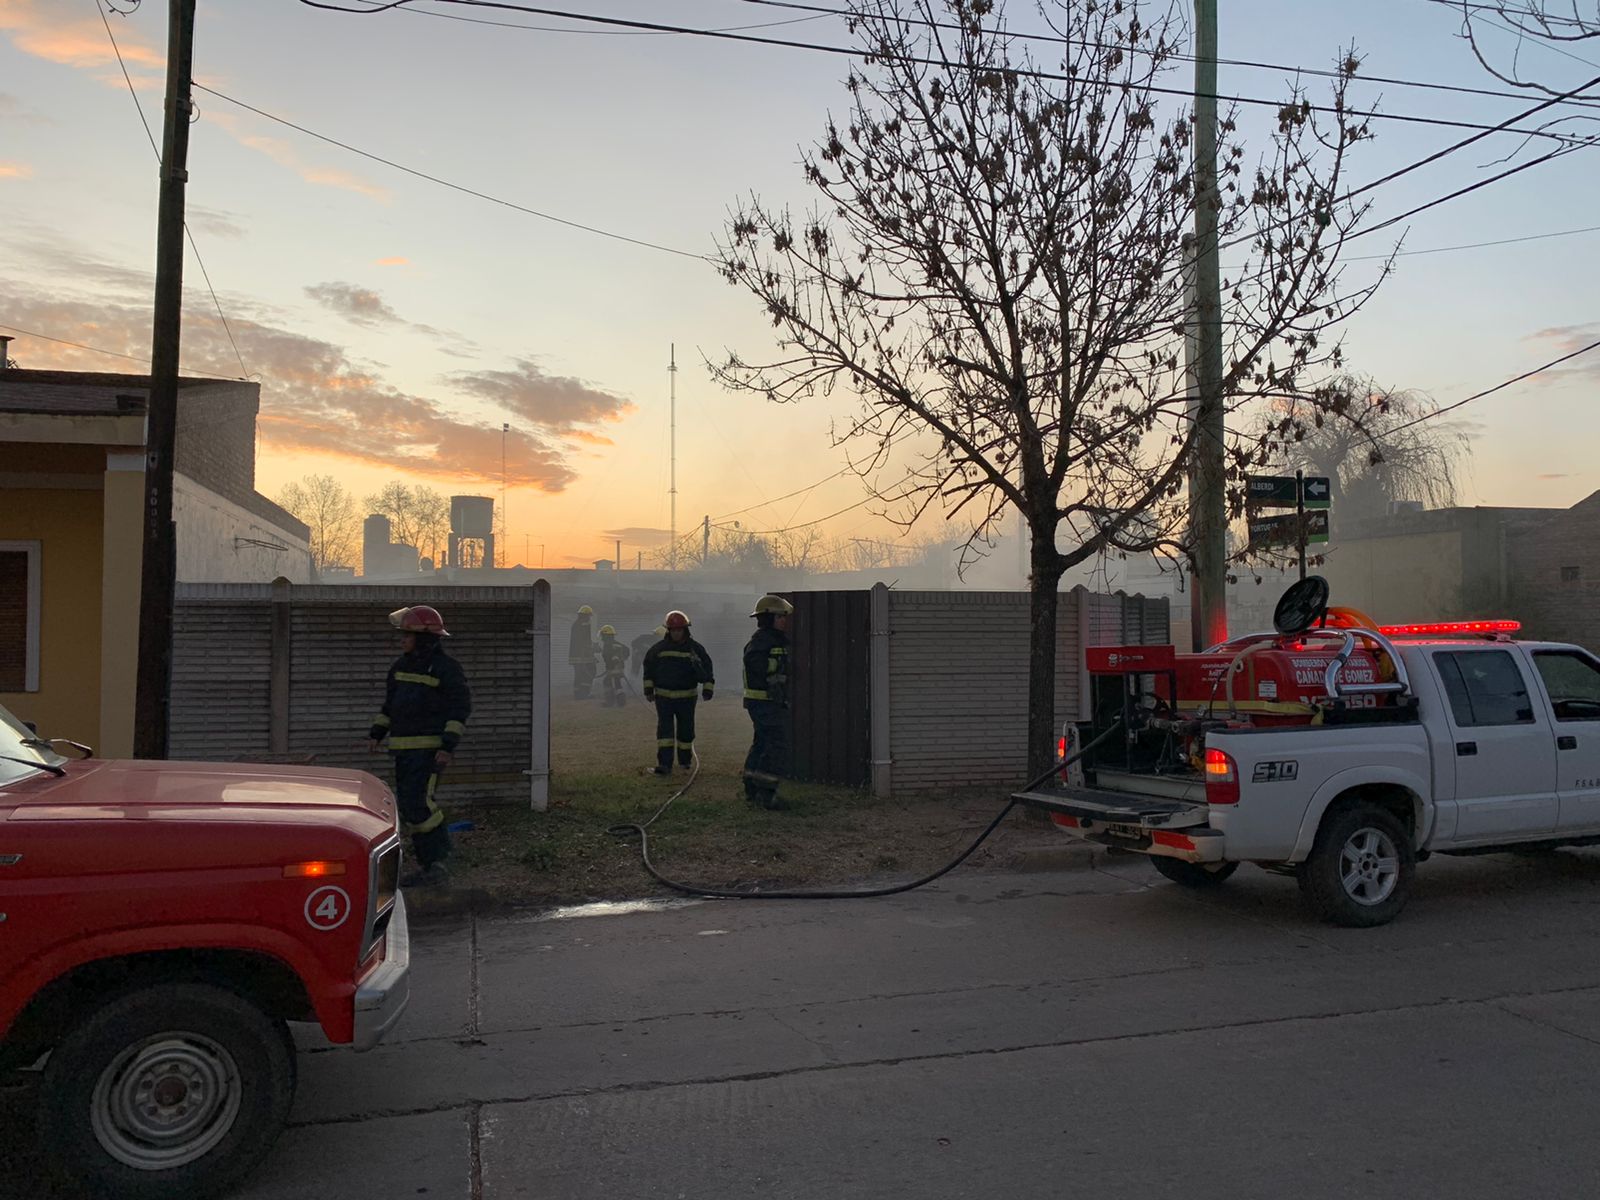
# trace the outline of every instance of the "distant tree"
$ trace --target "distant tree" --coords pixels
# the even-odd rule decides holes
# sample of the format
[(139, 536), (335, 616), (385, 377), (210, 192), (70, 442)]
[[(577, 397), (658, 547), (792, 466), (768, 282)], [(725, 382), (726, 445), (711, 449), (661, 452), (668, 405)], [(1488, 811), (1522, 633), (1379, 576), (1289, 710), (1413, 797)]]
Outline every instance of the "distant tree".
[[(1030, 544), (1031, 641), (1028, 690), (1030, 769), (1043, 770), (1053, 745), (1057, 592), (1064, 571), (1110, 550), (1183, 552), (1188, 509), (1183, 489), (1198, 435), (1185, 370), (1192, 232), (1198, 204), (1213, 206), (1232, 262), (1223, 286), (1223, 397), (1230, 413), (1273, 402), (1297, 411), (1329, 408), (1343, 397), (1324, 383), (1343, 363), (1336, 332), (1377, 286), (1342, 287), (1339, 251), (1364, 209), (1347, 201), (1346, 154), (1370, 135), (1366, 117), (1349, 109), (1346, 88), (1359, 63), (1350, 55), (1320, 110), (1298, 92), (1284, 98), (1268, 153), (1252, 171), (1231, 119), (1221, 121), (1217, 191), (1196, 195), (1192, 115), (1164, 96), (1189, 82), (1173, 75), (1188, 40), (1176, 5), (1040, 0), (1037, 10), (1056, 35), (1043, 62), (1007, 34), (995, 0), (854, 0), (851, 21), (868, 64), (848, 77), (849, 110), (802, 159), (818, 205), (804, 218), (750, 199), (732, 213), (718, 256), (726, 280), (751, 294), (777, 331), (777, 356), (753, 363), (732, 352), (714, 373), (728, 387), (781, 403), (846, 389), (861, 408), (840, 439), (866, 440), (868, 469), (880, 469), (902, 435), (931, 434), (938, 449), (880, 498), (908, 525), (934, 505), (967, 522), (964, 562), (985, 553), (1011, 509), (1023, 515)], [(1236, 419), (1226, 449), (1235, 478), (1258, 450)]]
[(448, 500), (438, 491), (420, 484), (410, 486), (394, 480), (366, 500), (369, 512), (389, 517), (392, 528), (392, 539), (395, 543), (414, 546), (425, 556), (432, 556), (436, 559), (449, 534), (450, 518)]
[(1456, 502), (1460, 475), (1470, 460), (1471, 442), (1462, 424), (1427, 417), (1437, 408), (1430, 398), (1418, 392), (1385, 390), (1369, 378), (1345, 376), (1336, 383), (1347, 395), (1348, 411), (1355, 415), (1355, 420), (1307, 420), (1301, 415), (1274, 422), (1264, 441), (1264, 462), (1331, 478), (1335, 523), (1386, 516), (1391, 501), (1416, 501), (1428, 508), (1448, 507)]
[(355, 565), (359, 536), (359, 520), (354, 499), (339, 481), (328, 475), (310, 475), (284, 486), (276, 500), (281, 506), (310, 527), (313, 565), (317, 572), (336, 567), (351, 567)]

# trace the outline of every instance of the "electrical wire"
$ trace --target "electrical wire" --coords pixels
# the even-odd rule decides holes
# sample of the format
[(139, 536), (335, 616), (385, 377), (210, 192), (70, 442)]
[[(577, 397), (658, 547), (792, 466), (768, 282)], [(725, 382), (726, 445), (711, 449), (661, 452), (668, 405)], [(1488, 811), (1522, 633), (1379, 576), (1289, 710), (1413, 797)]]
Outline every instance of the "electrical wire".
[[(298, 132), (366, 159), (449, 189), (544, 220), (625, 243), (682, 257), (709, 262), (713, 261), (709, 255), (691, 252), (604, 229), (547, 213), (413, 168), (316, 131), (199, 83), (194, 83), (195, 89)], [(363, 12), (375, 12), (380, 10), (348, 10)]]
[[(661, 36), (644, 31), (575, 29), (570, 27), (538, 26), (468, 17), (413, 7), (407, 4), (397, 10), (403, 13), (490, 27), (524, 30), (534, 32), (574, 35), (623, 37), (634, 36)], [(823, 19), (819, 14), (785, 20), (746, 25), (722, 27), (730, 31), (771, 28), (808, 23)], [(368, 11), (378, 12), (383, 10), (374, 8)], [(362, 11), (341, 9), (340, 11)]]
[[(1352, 77), (1352, 82), (1398, 86), (1449, 93), (1495, 98), (1525, 100), (1525, 93), (1395, 77), (1366, 75), (1358, 73)], [(1326, 69), (1242, 59), (1216, 58), (1217, 65), (1252, 69), (1288, 72), (1292, 74), (1334, 79), (1345, 78), (1340, 72)], [(1063, 38), (1057, 35), (1024, 32), (986, 26), (982, 31), (986, 35), (1016, 40), (1091, 47), (1100, 45), (1084, 39)], [(849, 19), (857, 15), (848, 10), (787, 0), (738, 0), (747, 4), (828, 15)], [(897, 22), (939, 30), (959, 31), (962, 27), (958, 24), (899, 16)], [(1167, 53), (1173, 60), (1195, 62), (1196, 55), (1173, 50)], [(1572, 103), (1600, 102), (1600, 96), (1575, 98)], [(1129, 46), (1132, 52), (1154, 55), (1155, 51), (1139, 46)]]
[[(693, 782), (693, 778), (646, 822), (618, 824), (610, 827), (607, 832), (618, 839), (639, 835), (641, 863), (657, 882), (683, 894), (704, 898), (738, 900), (838, 900), (880, 898), (910, 892), (933, 882), (959, 867), (991, 836), (1012, 810), (1024, 802), (1021, 797), (1076, 763), (1103, 744), (1124, 727), (1119, 719), (1072, 756), (1055, 761), (1050, 768), (1013, 794), (987, 826), (958, 856), (931, 873), (905, 883), (869, 889), (786, 890), (760, 891), (713, 888), (674, 880), (662, 874), (649, 858), (648, 829)], [(698, 756), (694, 770), (698, 774)]]
[[(101, 0), (95, 0), (96, 9), (101, 18), (148, 141), (159, 165), (162, 156), (122, 55)], [(185, 220), (184, 232), (227, 338), (239, 364), (242, 377), (248, 377), (250, 373), (243, 359), (191, 229)]]
[[(31, 330), (0, 323), (0, 328), (13, 333), (108, 356), (116, 357), (143, 364), (148, 368), (149, 358), (140, 356), (124, 353), (56, 337)], [(197, 369), (185, 368), (184, 373), (191, 376), (202, 376), (236, 383), (235, 377)]]
[[(857, 58), (878, 58), (870, 50), (763, 36), (573, 12), (513, 3), (508, 0), (433, 0), (437, 3), (476, 8), (513, 11), (536, 15), (613, 26), (805, 50)], [(1373, 119), (1461, 129), (1503, 131), (1498, 127), (1475, 122), (1409, 114), (1372, 112), (1364, 115)], [(1006, 66), (989, 68), (993, 73), (1022, 78), (1069, 82), (1074, 78), (1065, 74)], [(1216, 94), (1215, 99), (1232, 104), (1282, 109), (1283, 100)], [(1570, 143), (1575, 139), (1550, 130), (1504, 129), (1525, 137), (1539, 137)], [(1191, 90), (1144, 84), (1141, 89), (1153, 94), (1194, 99), (1195, 93)], [(898, 62), (939, 67), (952, 65), (940, 60), (907, 55), (895, 57)], [(1347, 118), (1356, 114), (1330, 106), (1305, 104), (1307, 110)], [(377, 9), (335, 9), (369, 16), (384, 10)], [(316, 8), (335, 7), (315, 0), (299, 0)]]
[(1494, 386), (1384, 431), (1385, 437), (1434, 419), (1503, 390), (1581, 356), (1600, 349), (1600, 339), (1540, 366)]

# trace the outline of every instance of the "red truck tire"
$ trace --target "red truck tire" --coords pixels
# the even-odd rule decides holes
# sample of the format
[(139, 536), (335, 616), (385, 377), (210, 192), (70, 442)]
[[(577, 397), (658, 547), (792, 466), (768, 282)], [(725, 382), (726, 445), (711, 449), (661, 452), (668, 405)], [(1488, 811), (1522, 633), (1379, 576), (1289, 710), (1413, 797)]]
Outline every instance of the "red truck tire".
[(38, 1113), (38, 1138), (59, 1171), (88, 1195), (126, 1200), (171, 1200), (213, 1196), (238, 1185), (272, 1147), (286, 1122), (295, 1089), (295, 1052), (285, 1023), (236, 993), (204, 982), (153, 983), (113, 997), (78, 1021), (52, 1050), (45, 1070)]

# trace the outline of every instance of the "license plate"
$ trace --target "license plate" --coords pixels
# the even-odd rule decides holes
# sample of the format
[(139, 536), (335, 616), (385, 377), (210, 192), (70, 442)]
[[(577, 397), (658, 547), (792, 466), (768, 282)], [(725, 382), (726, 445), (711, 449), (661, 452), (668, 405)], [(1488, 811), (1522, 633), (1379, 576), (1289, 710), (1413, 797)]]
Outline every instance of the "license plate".
[(1131, 840), (1142, 840), (1147, 836), (1146, 832), (1142, 827), (1123, 824), (1107, 824), (1101, 830), (1107, 836)]

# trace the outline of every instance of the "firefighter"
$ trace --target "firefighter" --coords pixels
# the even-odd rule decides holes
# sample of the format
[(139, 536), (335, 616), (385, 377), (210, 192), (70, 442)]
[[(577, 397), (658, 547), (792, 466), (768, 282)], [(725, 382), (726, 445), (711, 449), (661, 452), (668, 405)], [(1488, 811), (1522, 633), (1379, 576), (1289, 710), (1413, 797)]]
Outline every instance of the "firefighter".
[(779, 596), (768, 594), (759, 599), (751, 616), (757, 621), (757, 629), (743, 651), (744, 705), (753, 723), (753, 739), (743, 772), (745, 798), (751, 805), (777, 811), (788, 807), (777, 795), (780, 779), (788, 771), (788, 734), (789, 618), (794, 610), (791, 603)]
[(595, 649), (592, 633), (593, 609), (585, 604), (579, 609), (571, 630), (569, 645), (569, 662), (573, 669), (573, 695), (575, 700), (589, 699), (596, 674)]
[(625, 707), (624, 683), (626, 664), (630, 654), (628, 646), (617, 640), (615, 628), (609, 624), (600, 627), (600, 657), (603, 670), (603, 684), (602, 707)]
[(661, 776), (671, 774), (674, 751), (679, 765), (686, 768), (692, 764), (697, 696), (709, 702), (715, 693), (712, 661), (706, 649), (690, 636), (690, 620), (684, 612), (675, 610), (668, 613), (663, 623), (664, 637), (646, 652), (642, 675), (645, 700), (654, 702), (657, 710), (657, 764), (653, 771)]
[(401, 631), (402, 654), (388, 670), (384, 705), (369, 729), (369, 749), (376, 753), (386, 738), (394, 763), (397, 804), (404, 829), (410, 833), (417, 869), (401, 881), (402, 887), (437, 886), (449, 883), (445, 860), (452, 848), (444, 814), (434, 799), (438, 779), (450, 763), (471, 711), (471, 697), (462, 667), (443, 651), (440, 640), (450, 636), (437, 609), (422, 604), (390, 613), (390, 624)]
[(636, 678), (642, 678), (642, 673), (645, 656), (651, 647), (666, 636), (666, 627), (657, 625), (653, 632), (647, 632), (637, 636), (631, 641), (632, 659), (632, 672)]

